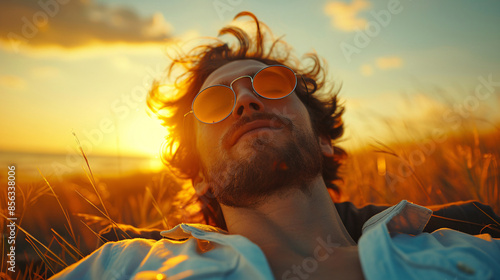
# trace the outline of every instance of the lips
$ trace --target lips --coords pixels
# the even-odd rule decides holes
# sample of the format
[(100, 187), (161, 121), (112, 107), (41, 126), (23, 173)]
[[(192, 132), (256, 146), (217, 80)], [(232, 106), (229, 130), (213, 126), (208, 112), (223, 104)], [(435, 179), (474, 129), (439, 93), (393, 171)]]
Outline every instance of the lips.
[(248, 133), (259, 129), (266, 128), (277, 130), (282, 128), (283, 127), (279, 125), (279, 122), (268, 120), (258, 120), (250, 122), (244, 125), (240, 128), (233, 134), (231, 138), (230, 145), (232, 146), (243, 136)]

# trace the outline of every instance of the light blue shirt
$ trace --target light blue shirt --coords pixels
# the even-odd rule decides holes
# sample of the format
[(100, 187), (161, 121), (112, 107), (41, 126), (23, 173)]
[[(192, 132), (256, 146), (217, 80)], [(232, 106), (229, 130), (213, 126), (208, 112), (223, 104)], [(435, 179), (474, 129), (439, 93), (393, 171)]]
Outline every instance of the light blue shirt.
[(403, 200), (398, 204), (385, 210), (369, 219), (363, 226), (363, 233), (358, 244), (359, 255), (364, 275), (366, 280), (391, 279), (454, 279), (500, 279), (500, 239), (493, 239), (488, 233), (474, 236), (449, 229), (440, 229), (430, 233), (421, 233), (430, 218), (432, 211), (424, 207)]
[[(50, 279), (167, 279), (171, 280), (176, 279), (274, 279), (272, 272), (264, 254), (259, 247), (243, 236), (230, 234), (214, 227), (198, 224), (180, 224), (172, 229), (161, 233), (164, 239), (158, 241), (140, 238), (107, 243), (88, 256), (65, 269)], [(371, 280), (384, 279), (500, 279), (500, 239), (493, 239), (488, 235), (474, 236), (447, 229), (437, 230), (431, 234), (421, 233), (433, 212), (424, 207), (403, 201), (370, 218), (363, 226), (363, 232), (358, 245), (360, 259), (365, 279)], [(312, 273), (310, 279), (315, 279)]]

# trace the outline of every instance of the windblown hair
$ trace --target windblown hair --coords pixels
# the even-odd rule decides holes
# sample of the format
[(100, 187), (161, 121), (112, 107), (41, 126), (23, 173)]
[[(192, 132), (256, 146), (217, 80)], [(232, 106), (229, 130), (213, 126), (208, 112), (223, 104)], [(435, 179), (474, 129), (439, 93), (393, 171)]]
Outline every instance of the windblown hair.
[[(237, 39), (237, 43), (229, 44), (217, 38), (213, 38), (211, 43), (199, 46), (186, 53), (178, 51), (175, 57), (171, 57), (172, 61), (167, 73), (169, 78), (180, 67), (183, 73), (175, 79), (175, 94), (173, 98), (161, 93), (159, 82), (155, 82), (148, 96), (147, 104), (168, 129), (170, 133), (163, 146), (162, 155), (163, 162), (180, 178), (189, 179), (193, 182), (199, 173), (201, 165), (195, 144), (195, 136), (193, 130), (193, 123), (184, 115), (191, 110), (192, 101), (209, 75), (218, 68), (232, 61), (247, 59), (252, 59), (270, 65), (278, 64), (288, 66), (299, 74), (297, 87), (295, 91), (308, 110), (313, 128), (316, 134), (329, 137), (333, 141), (341, 137), (343, 133), (343, 125), (341, 117), (344, 111), (343, 106), (339, 105), (337, 97), (338, 89), (324, 89), (325, 85), (326, 68), (323, 61), (314, 53), (309, 53), (303, 57), (311, 63), (306, 67), (302, 67), (299, 59), (292, 55), (291, 49), (286, 43), (279, 39), (274, 39), (271, 32), (267, 26), (259, 21), (256, 16), (249, 12), (242, 12), (236, 15), (235, 19), (245, 16), (251, 17), (255, 26), (255, 36), (251, 35), (241, 28), (234, 26), (226, 27), (220, 30), (219, 37), (223, 35), (232, 35)], [(347, 153), (342, 149), (333, 145), (334, 151), (334, 157), (323, 157), (323, 165), (322, 175), (327, 187), (334, 193), (340, 194), (340, 190), (334, 182), (339, 179), (338, 170)], [(227, 229), (220, 206), (210, 190), (205, 195), (193, 197), (201, 203), (201, 213), (206, 223), (225, 229)], [(328, 99), (317, 97), (324, 94)]]

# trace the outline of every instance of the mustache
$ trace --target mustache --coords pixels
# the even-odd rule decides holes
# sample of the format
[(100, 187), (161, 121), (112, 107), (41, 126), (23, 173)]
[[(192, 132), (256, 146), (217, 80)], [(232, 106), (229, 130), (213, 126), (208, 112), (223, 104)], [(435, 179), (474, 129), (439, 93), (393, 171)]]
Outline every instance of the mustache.
[(228, 145), (231, 138), (240, 128), (248, 123), (258, 120), (268, 120), (272, 122), (273, 126), (275, 125), (276, 127), (285, 128), (291, 131), (294, 129), (294, 125), (292, 121), (288, 118), (274, 114), (265, 112), (256, 112), (250, 116), (246, 115), (242, 117), (236, 122), (230, 128), (224, 135), (222, 138), (222, 142), (224, 146)]

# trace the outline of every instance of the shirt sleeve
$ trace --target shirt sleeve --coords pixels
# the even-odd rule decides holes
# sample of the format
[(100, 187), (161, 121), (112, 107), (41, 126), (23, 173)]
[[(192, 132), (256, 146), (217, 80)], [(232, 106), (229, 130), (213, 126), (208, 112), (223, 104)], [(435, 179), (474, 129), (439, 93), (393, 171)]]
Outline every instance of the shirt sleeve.
[(488, 234), (476, 236), (449, 229), (442, 229), (429, 233), (420, 233), (422, 228), (425, 224), (423, 218), (428, 215), (422, 207), (403, 201), (403, 202), (370, 219), (364, 226), (365, 230), (362, 235), (359, 244), (360, 259), (366, 280), (391, 279), (500, 279), (500, 239), (493, 238)]
[(79, 261), (69, 266), (49, 279), (59, 280), (66, 279), (108, 279), (112, 280), (123, 279), (130, 279), (131, 275), (140, 264), (143, 258), (147, 255), (155, 240), (139, 239), (125, 240), (117, 242), (108, 242), (92, 253)]
[(265, 257), (259, 247), (243, 236), (237, 235), (227, 235), (211, 229), (206, 226), (197, 226), (182, 224), (164, 233), (164, 238), (158, 241), (150, 239), (134, 239), (115, 242), (109, 242), (88, 256), (57, 274), (51, 279), (104, 279), (108, 280), (127, 279), (141, 280), (146, 279), (177, 279), (194, 280), (201, 279), (212, 280), (273, 279), (273, 275)]

